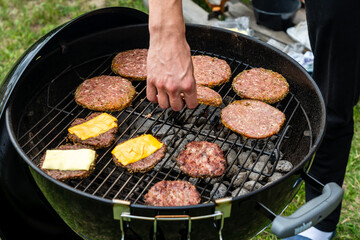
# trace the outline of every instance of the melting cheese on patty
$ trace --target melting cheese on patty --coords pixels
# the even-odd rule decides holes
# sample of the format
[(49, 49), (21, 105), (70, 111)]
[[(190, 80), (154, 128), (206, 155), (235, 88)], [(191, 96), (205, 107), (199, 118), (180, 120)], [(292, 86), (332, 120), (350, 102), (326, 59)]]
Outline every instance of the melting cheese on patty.
[(106, 113), (103, 113), (88, 121), (70, 128), (68, 130), (69, 133), (74, 134), (82, 140), (85, 140), (99, 135), (108, 131), (109, 130), (118, 126), (116, 122), (117, 120), (116, 118)]
[(45, 159), (42, 165), (42, 169), (59, 170), (84, 170), (88, 171), (93, 163), (94, 164), (96, 153), (94, 150), (88, 149), (79, 149), (75, 150), (47, 150), (46, 153)]
[(138, 161), (149, 156), (155, 152), (163, 146), (163, 143), (157, 140), (156, 138), (149, 134), (147, 134), (131, 139), (120, 144), (115, 147), (112, 151), (112, 153), (120, 163), (124, 166)]

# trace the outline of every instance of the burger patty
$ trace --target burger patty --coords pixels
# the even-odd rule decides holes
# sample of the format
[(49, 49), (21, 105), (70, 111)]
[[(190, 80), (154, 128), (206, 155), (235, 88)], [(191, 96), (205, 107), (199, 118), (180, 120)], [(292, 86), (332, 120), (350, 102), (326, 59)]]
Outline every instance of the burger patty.
[[(117, 132), (117, 127), (115, 127), (95, 137), (89, 138), (85, 140), (81, 140), (79, 137), (74, 134), (69, 133), (68, 135), (68, 139), (74, 143), (78, 143), (91, 146), (95, 149), (105, 148), (110, 146), (115, 140), (115, 135)], [(95, 112), (97, 113), (92, 113), (92, 114), (85, 118), (79, 118), (75, 119), (73, 123), (69, 126), (72, 127), (84, 123), (98, 116), (103, 113)]]
[(215, 143), (204, 141), (195, 141), (187, 144), (184, 150), (181, 151), (177, 157), (177, 163), (181, 171), (190, 176), (193, 177), (205, 178), (208, 177), (212, 178), (222, 176), (226, 169), (226, 160), (222, 151), (219, 146)]
[(225, 60), (220, 59), (215, 57), (212, 57), (204, 55), (195, 55), (197, 56), (192, 56), (192, 60), (194, 69), (194, 77), (198, 85), (202, 85), (206, 86), (211, 87), (217, 86), (222, 84), (228, 82), (231, 76), (231, 69)]
[[(40, 161), (39, 168), (41, 169), (47, 174), (53, 178), (60, 181), (65, 181), (71, 179), (82, 179), (88, 177), (95, 169), (95, 164), (96, 160), (95, 159), (94, 164), (91, 165), (89, 170), (58, 170), (46, 169), (42, 169), (42, 166), (46, 156), (46, 151)], [(73, 145), (69, 144), (65, 144), (58, 147), (53, 150), (67, 150), (88, 149), (92, 149), (91, 147), (84, 145), (79, 144)], [(96, 157), (97, 159), (97, 155), (96, 153)]]
[(155, 184), (148, 192), (145, 196), (145, 202), (147, 205), (158, 206), (180, 206), (195, 205), (200, 203), (201, 199), (200, 195), (196, 189), (196, 187), (190, 183), (186, 181), (176, 180), (178, 181), (170, 181), (164, 180)]
[(254, 99), (266, 102), (271, 104), (279, 101), (283, 99), (288, 94), (289, 90), (289, 85), (286, 79), (280, 74), (276, 72), (262, 68), (254, 68), (249, 70), (245, 70), (236, 76), (233, 81), (232, 86), (234, 90), (240, 97), (250, 99)]
[(284, 113), (270, 105), (262, 101), (246, 99), (246, 100), (235, 101), (224, 108), (221, 112), (221, 116), (222, 122), (225, 126), (233, 131), (238, 133), (246, 137), (251, 138), (259, 139), (264, 138), (271, 136), (279, 131), (285, 120), (285, 116)]
[(134, 80), (146, 80), (147, 76), (147, 59), (148, 49), (134, 49), (118, 53), (113, 59), (111, 67), (113, 72), (123, 77), (130, 78)]
[(154, 168), (159, 161), (165, 156), (166, 148), (167, 148), (165, 144), (163, 144), (163, 146), (155, 152), (147, 157), (140, 160), (136, 162), (125, 165), (125, 166), (119, 162), (115, 156), (113, 154), (113, 160), (115, 164), (116, 165), (123, 168), (127, 169), (130, 173), (137, 172), (143, 173), (148, 171)]
[(221, 95), (217, 92), (210, 88), (204, 86), (198, 85), (197, 86), (197, 100), (199, 104), (201, 104), (213, 106), (218, 107), (223, 103)]
[(75, 102), (85, 108), (96, 111), (119, 111), (129, 106), (136, 93), (134, 88), (131, 82), (121, 77), (115, 76), (100, 76), (85, 80), (76, 90), (75, 95)]

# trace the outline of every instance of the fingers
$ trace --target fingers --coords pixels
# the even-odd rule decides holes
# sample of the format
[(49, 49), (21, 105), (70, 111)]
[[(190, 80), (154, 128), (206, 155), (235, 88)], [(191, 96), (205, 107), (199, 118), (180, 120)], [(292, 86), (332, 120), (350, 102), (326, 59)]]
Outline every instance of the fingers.
[(147, 84), (147, 97), (151, 102), (159, 104), (160, 108), (165, 109), (171, 107), (175, 111), (179, 111), (183, 109), (185, 104), (190, 109), (196, 108), (198, 104), (197, 100), (196, 85), (193, 86), (189, 89), (182, 90), (181, 88), (168, 88), (164, 87), (160, 88), (160, 87), (156, 88), (153, 84)]
[(175, 111), (179, 111), (183, 109), (184, 105), (184, 102), (182, 97), (180, 93), (181, 92), (169, 92), (170, 96), (169, 95), (169, 100), (171, 108)]
[(182, 99), (183, 98), (186, 104), (186, 105), (189, 109), (193, 109), (197, 107), (198, 103), (197, 98), (197, 94), (195, 81), (189, 81), (189, 84), (185, 86), (184, 85), (183, 95)]
[(158, 103), (160, 108), (165, 109), (169, 108), (170, 107), (175, 111), (179, 111), (183, 109), (184, 105), (184, 101), (189, 109), (193, 109), (197, 106), (196, 91), (195, 92), (195, 97), (194, 94), (184, 93), (179, 93), (177, 90), (176, 92), (172, 91), (168, 91), (160, 89), (157, 91), (155, 87), (150, 87), (150, 89), (148, 84), (147, 91), (147, 96), (148, 100), (154, 103)]
[(160, 108), (165, 109), (169, 108), (170, 107), (169, 98), (166, 91), (165, 91), (161, 89), (158, 90), (157, 100), (159, 104)]
[(158, 103), (157, 93), (157, 89), (156, 88), (148, 78), (147, 81), (146, 95), (149, 101), (154, 103)]
[(196, 91), (193, 92), (189, 94), (184, 94), (184, 99), (186, 103), (186, 105), (189, 109), (193, 109), (197, 107), (198, 103), (197, 98)]
[(157, 87), (158, 93), (157, 98), (160, 108), (165, 109), (170, 107), (175, 111), (180, 111), (184, 106), (184, 102), (182, 97), (181, 96), (178, 88), (174, 86), (170, 86), (166, 87), (166, 86), (159, 85), (158, 89)]
[(194, 109), (197, 105), (196, 92), (196, 88), (191, 79), (190, 84), (179, 85), (175, 84), (170, 81), (160, 81), (159, 79), (147, 78), (147, 87), (146, 91), (148, 100), (154, 103), (158, 103), (160, 108), (165, 109), (170, 107), (175, 111), (181, 111), (184, 107), (184, 100), (189, 109)]

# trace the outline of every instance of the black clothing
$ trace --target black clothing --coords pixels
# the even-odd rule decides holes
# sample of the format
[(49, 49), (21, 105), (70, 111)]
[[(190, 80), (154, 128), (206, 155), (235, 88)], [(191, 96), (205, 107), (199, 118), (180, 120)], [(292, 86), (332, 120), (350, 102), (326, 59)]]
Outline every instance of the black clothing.
[[(306, 0), (306, 10), (310, 42), (315, 57), (313, 77), (320, 89), (324, 98), (327, 112), (326, 130), (324, 138), (315, 156), (315, 158), (310, 170), (310, 174), (323, 183), (334, 182), (342, 186), (344, 178), (352, 140), (354, 128), (353, 115), (353, 108), (359, 100), (360, 82), (360, 1), (354, 0)], [(329, 216), (316, 226), (319, 230), (330, 232), (334, 231), (339, 220), (341, 208), (341, 205)], [(305, 189), (307, 202), (320, 194), (308, 184)]]

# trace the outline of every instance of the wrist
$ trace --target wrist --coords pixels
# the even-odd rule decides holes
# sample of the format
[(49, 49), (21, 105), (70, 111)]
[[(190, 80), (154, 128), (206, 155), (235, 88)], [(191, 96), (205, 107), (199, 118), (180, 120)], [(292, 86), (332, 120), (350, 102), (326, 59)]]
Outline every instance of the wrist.
[(177, 28), (173, 27), (165, 27), (167, 28), (156, 29), (150, 30), (150, 45), (154, 43), (162, 43), (160, 42), (169, 43), (167, 44), (175, 43), (179, 44), (185, 42), (186, 42), (185, 34), (185, 30), (178, 30)]
[(150, 36), (173, 37), (182, 37), (185, 33), (185, 25), (182, 12), (182, 0), (149, 0), (149, 28)]
[(184, 24), (180, 25), (174, 24), (167, 24), (165, 25), (158, 25), (153, 28), (149, 28), (150, 36), (150, 46), (152, 46), (156, 45), (164, 47), (165, 46), (171, 47), (176, 46), (182, 46), (187, 43), (185, 33), (185, 26)]

